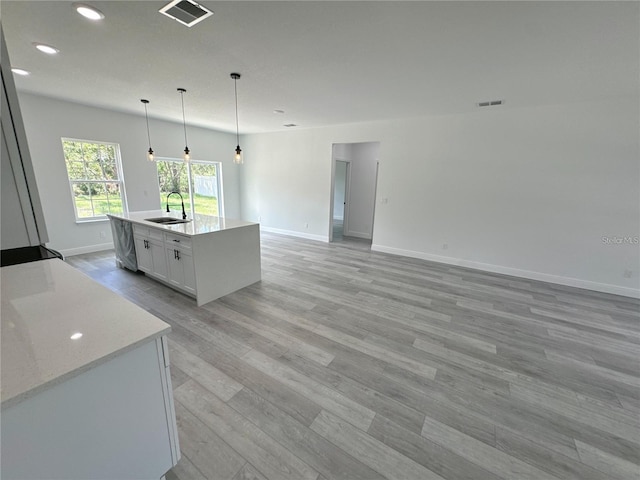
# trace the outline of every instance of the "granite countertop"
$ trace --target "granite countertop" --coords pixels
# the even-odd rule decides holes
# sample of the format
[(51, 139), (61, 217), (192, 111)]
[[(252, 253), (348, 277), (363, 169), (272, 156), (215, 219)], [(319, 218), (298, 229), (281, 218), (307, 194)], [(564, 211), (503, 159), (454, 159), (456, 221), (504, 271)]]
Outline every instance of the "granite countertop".
[[(1, 268), (1, 400), (3, 410), (41, 391), (82, 373), (112, 358), (169, 332), (171, 326), (103, 286), (59, 259), (50, 259)], [(72, 335), (82, 333), (80, 338), (72, 339)]]
[(167, 217), (171, 217), (181, 219), (181, 212), (173, 211), (169, 213), (162, 210), (149, 210), (151, 211), (132, 212), (115, 215), (113, 213), (107, 216), (126, 220), (136, 224), (158, 229), (173, 233), (191, 236), (206, 234), (237, 228), (253, 225), (258, 225), (258, 223), (222, 217), (203, 215), (196, 214), (193, 219), (187, 218), (190, 222), (172, 225), (160, 224), (147, 221), (148, 218)]

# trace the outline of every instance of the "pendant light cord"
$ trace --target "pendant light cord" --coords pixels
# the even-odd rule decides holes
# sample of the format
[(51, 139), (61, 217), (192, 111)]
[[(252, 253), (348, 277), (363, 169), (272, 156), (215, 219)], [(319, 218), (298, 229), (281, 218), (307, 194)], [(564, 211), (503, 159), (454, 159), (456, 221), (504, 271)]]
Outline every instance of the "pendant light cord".
[(238, 109), (237, 88), (237, 80), (238, 79), (234, 78), (235, 102), (236, 124), (236, 133), (237, 143), (239, 146), (239, 136)]
[(181, 99), (182, 104), (183, 124), (185, 140), (185, 148), (188, 148), (187, 134), (186, 127), (185, 113), (184, 106), (184, 99), (183, 95), (185, 91), (184, 89), (180, 89)]
[(147, 108), (147, 103), (145, 102), (143, 102), (145, 107), (145, 113), (147, 129), (148, 137), (149, 148), (151, 148), (150, 134), (149, 125), (148, 115)]

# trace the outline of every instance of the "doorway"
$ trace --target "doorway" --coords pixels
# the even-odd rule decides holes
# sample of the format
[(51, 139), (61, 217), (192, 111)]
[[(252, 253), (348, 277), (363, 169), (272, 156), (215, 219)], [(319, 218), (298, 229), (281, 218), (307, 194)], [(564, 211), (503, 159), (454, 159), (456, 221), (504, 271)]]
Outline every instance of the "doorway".
[(343, 239), (346, 225), (348, 226), (348, 215), (347, 200), (349, 196), (349, 192), (350, 162), (345, 160), (336, 160), (335, 165), (333, 207), (332, 221), (333, 231), (333, 241), (338, 241)]
[(331, 202), (329, 238), (331, 242), (348, 242), (369, 248), (372, 242), (378, 169), (378, 160), (379, 142), (333, 144), (332, 153)]

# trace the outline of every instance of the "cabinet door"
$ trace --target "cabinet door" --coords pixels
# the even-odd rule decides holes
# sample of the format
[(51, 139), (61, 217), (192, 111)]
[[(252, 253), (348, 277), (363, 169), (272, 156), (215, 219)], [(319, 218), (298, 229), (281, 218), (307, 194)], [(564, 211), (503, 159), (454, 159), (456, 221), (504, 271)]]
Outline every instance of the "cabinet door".
[(166, 247), (166, 253), (168, 272), (168, 281), (173, 285), (179, 288), (183, 288), (184, 284), (184, 272), (183, 265), (181, 261), (181, 253), (178, 249), (174, 248)]
[(167, 279), (167, 262), (164, 244), (160, 242), (153, 240), (149, 240), (149, 249), (150, 255), (152, 259), (152, 273), (160, 279), (165, 280)]
[(144, 272), (148, 273), (152, 272), (152, 260), (150, 248), (148, 247), (149, 241), (147, 238), (139, 236), (134, 236), (134, 240), (137, 260), (138, 265), (138, 269)]
[(196, 294), (195, 275), (195, 271), (192, 254), (189, 250), (183, 250), (169, 247), (166, 249), (168, 268), (168, 279), (171, 284), (184, 291), (194, 295)]

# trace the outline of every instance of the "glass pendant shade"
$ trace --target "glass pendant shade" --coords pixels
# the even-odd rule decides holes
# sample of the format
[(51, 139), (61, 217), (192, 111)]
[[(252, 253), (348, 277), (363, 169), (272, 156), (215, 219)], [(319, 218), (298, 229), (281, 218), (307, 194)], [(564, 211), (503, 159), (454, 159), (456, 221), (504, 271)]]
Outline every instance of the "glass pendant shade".
[(239, 145), (238, 144), (235, 150), (234, 161), (235, 164), (243, 164), (242, 151)]

